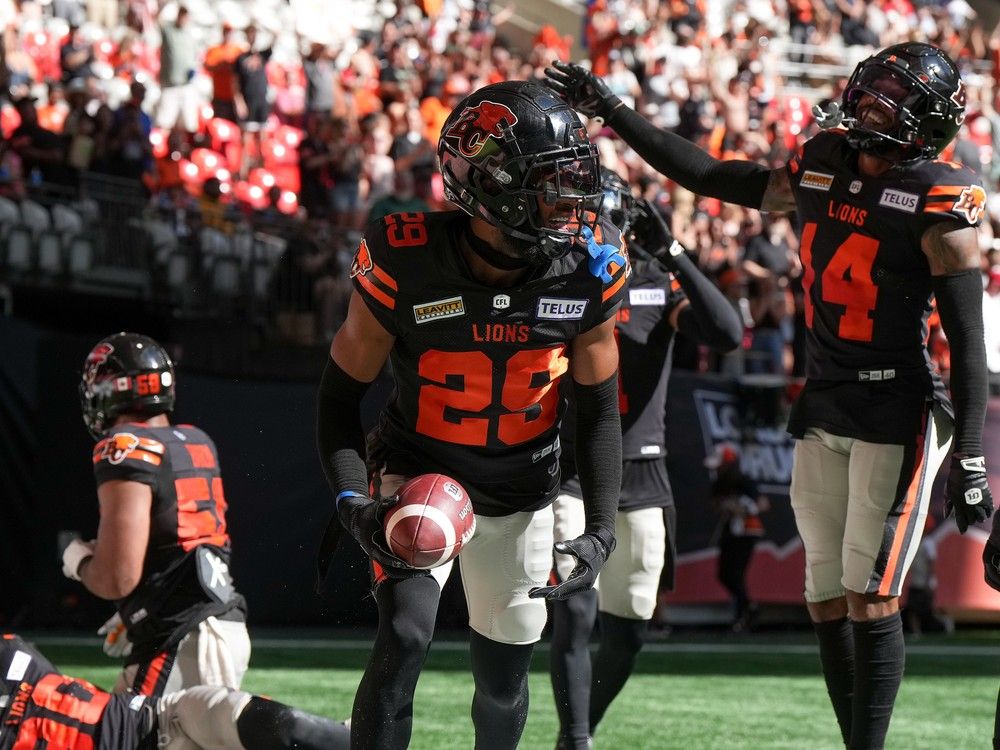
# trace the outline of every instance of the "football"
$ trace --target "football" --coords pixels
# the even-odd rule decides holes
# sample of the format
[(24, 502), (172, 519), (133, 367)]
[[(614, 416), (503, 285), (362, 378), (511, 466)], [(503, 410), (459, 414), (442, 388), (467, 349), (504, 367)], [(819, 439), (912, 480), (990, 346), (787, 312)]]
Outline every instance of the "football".
[(474, 533), (476, 524), (471, 500), (462, 486), (455, 480), (440, 474), (423, 474), (410, 479), (397, 490), (398, 502), (388, 510), (384, 519), (384, 532), (390, 551), (412, 567), (428, 569), (442, 565), (455, 558)]

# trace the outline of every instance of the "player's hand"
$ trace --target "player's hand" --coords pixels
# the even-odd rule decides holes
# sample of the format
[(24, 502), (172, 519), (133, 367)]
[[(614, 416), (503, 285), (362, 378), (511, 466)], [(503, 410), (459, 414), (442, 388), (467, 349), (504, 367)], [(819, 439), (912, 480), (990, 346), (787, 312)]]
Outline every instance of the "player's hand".
[(376, 500), (362, 496), (345, 497), (340, 500), (337, 507), (339, 517), (344, 527), (358, 542), (366, 554), (389, 574), (396, 577), (405, 577), (425, 574), (423, 570), (412, 568), (389, 551), (384, 534), (383, 522), (387, 511), (398, 502), (398, 497), (394, 495)]
[(1000, 514), (993, 515), (992, 530), (984, 548), (983, 555), (985, 581), (992, 587), (1000, 592)]
[(601, 569), (614, 549), (616, 544), (614, 536), (610, 534), (599, 535), (594, 533), (585, 533), (573, 540), (556, 542), (554, 546), (555, 553), (574, 556), (578, 561), (567, 579), (555, 585), (534, 588), (529, 591), (529, 598), (545, 598), (551, 600), (564, 600), (575, 594), (592, 588)]
[(956, 523), (961, 534), (965, 532), (969, 526), (984, 521), (993, 514), (993, 501), (986, 474), (984, 457), (964, 457), (956, 454), (952, 456), (950, 469), (945, 490), (945, 518), (954, 511)]
[(106, 621), (98, 630), (96, 634), (105, 636), (103, 647), (104, 653), (110, 657), (117, 658), (128, 656), (132, 650), (132, 644), (127, 635), (126, 627), (117, 611), (113, 616)]
[(78, 538), (73, 538), (62, 552), (61, 556), (63, 574), (69, 579), (80, 581), (79, 569), (84, 560), (88, 559), (94, 555), (95, 541), (85, 542)]
[(646, 240), (648, 247), (643, 248), (668, 270), (675, 273), (679, 270), (677, 266), (677, 257), (685, 252), (683, 246), (676, 241), (660, 210), (646, 199), (641, 199), (638, 203), (640, 213), (645, 216), (648, 229)]
[(606, 121), (614, 111), (623, 105), (622, 101), (616, 96), (604, 82), (590, 71), (577, 64), (554, 61), (552, 68), (545, 68), (546, 84), (555, 91), (572, 107), (586, 116)]

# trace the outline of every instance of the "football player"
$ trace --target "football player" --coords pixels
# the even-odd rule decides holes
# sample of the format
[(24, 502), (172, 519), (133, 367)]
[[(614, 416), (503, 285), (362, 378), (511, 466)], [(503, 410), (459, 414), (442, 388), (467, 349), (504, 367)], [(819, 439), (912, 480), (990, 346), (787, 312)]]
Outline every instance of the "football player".
[[(908, 42), (879, 51), (856, 66), (837, 111), (817, 112), (826, 129), (809, 139), (784, 167), (771, 170), (749, 161), (717, 160), (683, 138), (657, 128), (617, 99), (604, 83), (579, 66), (559, 64), (547, 71), (552, 85), (586, 116), (600, 117), (656, 169), (696, 193), (767, 211), (796, 211), (800, 226), (808, 349), (807, 382), (792, 411), (788, 429), (796, 439), (791, 499), (806, 556), (805, 599), (818, 636), (826, 684), (845, 742), (853, 748), (882, 748), (903, 671), (904, 646), (898, 601), (901, 585), (920, 541), (934, 474), (948, 453), (952, 453), (944, 503), (962, 532), (993, 513), (981, 441), (987, 395), (978, 228), (987, 199), (979, 178), (967, 168), (936, 158), (959, 131), (965, 115), (965, 89), (957, 68), (944, 52), (928, 43)], [(933, 295), (952, 351), (951, 402), (929, 360), (924, 338)]]
[[(674, 335), (677, 331), (722, 353), (740, 344), (743, 327), (736, 312), (718, 288), (704, 276), (672, 236), (658, 209), (645, 201), (636, 204), (628, 185), (619, 175), (602, 167), (603, 210), (627, 239), (632, 265), (627, 294), (615, 318), (620, 357), (618, 402), (623, 430), (623, 470), (616, 517), (616, 537), (619, 541), (593, 588), (567, 600), (554, 602), (550, 670), (560, 724), (558, 748), (587, 748), (601, 718), (630, 675), (656, 605), (664, 562), (667, 566), (666, 582), (672, 587), (676, 514), (666, 468), (665, 422), (667, 387), (671, 366)], [(565, 539), (578, 535), (586, 525), (581, 489), (573, 454), (574, 435), (572, 419), (565, 419), (562, 430), (562, 485), (554, 506), (556, 538)], [(561, 580), (572, 574), (575, 559), (561, 554), (556, 556), (556, 573)], [(599, 618), (600, 645), (592, 665), (588, 644), (595, 622)]]
[(33, 646), (13, 633), (0, 635), (0, 750), (43, 747), (49, 750), (210, 750), (277, 750), (288, 747), (303, 750), (346, 750), (349, 746), (349, 727), (263, 697), (225, 687), (198, 686), (155, 698), (131, 692), (110, 694), (84, 680), (64, 675)]
[[(380, 625), (369, 663), (355, 698), (352, 725), (353, 747), (387, 750), (407, 747), (411, 733), (413, 692), (431, 640), (440, 591), (451, 565), (429, 571), (410, 569), (387, 551), (381, 518), (404, 477), (440, 471), (462, 483), (472, 498), (478, 527), (458, 558), (470, 614), (470, 649), (475, 688), (472, 711), (477, 747), (501, 750), (517, 746), (528, 709), (527, 673), (532, 650), (546, 622), (545, 597), (560, 599), (589, 588), (615, 545), (615, 514), (622, 470), (614, 316), (624, 294), (628, 265), (618, 229), (596, 217), (601, 198), (597, 153), (576, 113), (539, 82), (509, 81), (482, 87), (460, 102), (444, 124), (437, 152), (446, 191), (460, 211), (393, 214), (368, 226), (351, 270), (355, 286), (346, 321), (334, 339), (319, 391), (318, 440), (321, 459), (336, 498), (337, 518), (371, 557)], [(573, 573), (559, 586), (546, 586), (554, 546), (552, 504), (559, 487), (560, 379), (570, 374), (577, 403), (578, 461), (587, 522), (577, 538), (557, 541), (555, 549), (576, 559)], [(370, 489), (360, 417), (360, 399), (389, 358), (396, 388), (369, 443), (375, 485)]]
[(215, 444), (202, 430), (190, 425), (171, 425), (169, 418), (175, 403), (175, 372), (169, 354), (154, 340), (141, 334), (122, 332), (98, 341), (86, 359), (79, 388), (84, 421), (96, 442), (93, 461), (101, 516), (95, 541), (72, 540), (62, 553), (64, 575), (82, 583), (93, 595), (116, 602), (117, 613), (99, 632), (106, 635), (105, 651), (126, 661), (114, 690), (158, 696), (198, 684), (238, 688), (249, 661), (250, 643), (245, 623), (246, 606), (229, 573), (230, 540), (226, 525), (226, 503)]

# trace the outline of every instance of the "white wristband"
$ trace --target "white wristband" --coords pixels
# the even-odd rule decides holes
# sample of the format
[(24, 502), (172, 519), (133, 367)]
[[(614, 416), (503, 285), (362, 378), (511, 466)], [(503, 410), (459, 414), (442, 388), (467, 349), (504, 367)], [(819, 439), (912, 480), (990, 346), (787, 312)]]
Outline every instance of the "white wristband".
[(73, 539), (63, 552), (62, 558), (63, 568), (63, 574), (69, 578), (77, 581), (81, 580), (79, 574), (79, 569), (83, 561), (93, 556), (94, 552), (94, 546), (93, 542), (85, 542), (79, 539)]

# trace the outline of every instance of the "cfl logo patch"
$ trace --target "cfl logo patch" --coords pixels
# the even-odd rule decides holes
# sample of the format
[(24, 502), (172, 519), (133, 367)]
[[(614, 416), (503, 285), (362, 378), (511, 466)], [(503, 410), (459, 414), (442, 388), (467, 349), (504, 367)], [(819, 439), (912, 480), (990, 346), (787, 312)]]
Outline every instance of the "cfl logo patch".
[(965, 491), (965, 500), (968, 505), (977, 505), (983, 500), (983, 494), (980, 488), (972, 488)]

